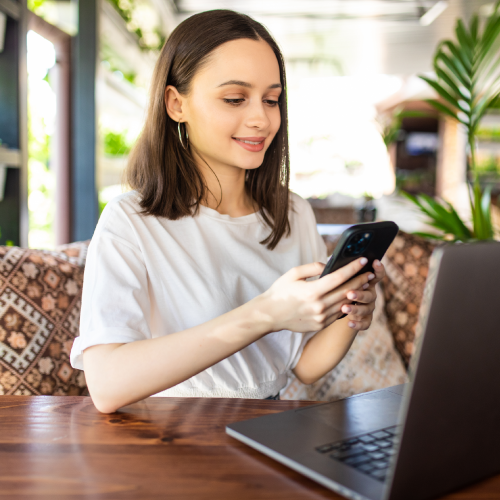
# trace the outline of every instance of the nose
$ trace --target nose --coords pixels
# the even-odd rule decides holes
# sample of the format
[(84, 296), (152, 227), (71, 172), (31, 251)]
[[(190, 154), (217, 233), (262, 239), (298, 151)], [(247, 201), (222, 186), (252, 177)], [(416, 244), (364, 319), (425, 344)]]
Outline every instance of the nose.
[(261, 130), (267, 128), (270, 124), (270, 120), (268, 116), (268, 109), (265, 108), (265, 104), (260, 101), (252, 102), (248, 109), (248, 113), (246, 119), (246, 124), (249, 128), (253, 128)]

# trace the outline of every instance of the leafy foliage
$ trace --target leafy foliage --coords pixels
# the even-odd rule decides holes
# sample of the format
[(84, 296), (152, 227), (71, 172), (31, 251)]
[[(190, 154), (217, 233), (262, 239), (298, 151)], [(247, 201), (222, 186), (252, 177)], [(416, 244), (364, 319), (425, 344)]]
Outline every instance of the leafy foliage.
[(405, 192), (401, 193), (416, 205), (430, 220), (429, 225), (439, 230), (441, 234), (423, 233), (414, 233), (423, 237), (441, 240), (459, 241), (488, 240), (493, 239), (494, 233), (491, 217), (490, 209), (491, 197), (491, 189), (487, 189), (482, 193), (477, 183), (474, 190), (474, 204), (480, 208), (473, 211), (473, 229), (469, 228), (462, 220), (450, 202), (440, 202), (429, 196), (424, 194), (414, 196)]
[(138, 39), (140, 48), (144, 50), (159, 50), (165, 42), (165, 38), (157, 28), (150, 29), (139, 22), (141, 16), (136, 16), (135, 13), (139, 2), (132, 0), (108, 0), (117, 11), (125, 22), (128, 30), (136, 35)]
[[(468, 28), (460, 18), (455, 27), (456, 41), (444, 40), (438, 45), (433, 62), (436, 79), (421, 76), (440, 96), (441, 100), (432, 99), (428, 101), (438, 111), (453, 118), (463, 124), (467, 132), (470, 158), (469, 162), (474, 184), (469, 191), (473, 228), (468, 228), (459, 217), (452, 205), (446, 202), (441, 203), (425, 195), (414, 196), (404, 193), (420, 210), (430, 218), (430, 224), (441, 231), (442, 235), (437, 237), (462, 241), (492, 239), (494, 235), (491, 220), (491, 188), (482, 192), (479, 184), (476, 160), (476, 146), (475, 141), (480, 122), (487, 110), (498, 103), (500, 94), (500, 0), (495, 3), (492, 13), (481, 28), (478, 15), (473, 16)], [(425, 235), (429, 237), (436, 237), (435, 235)]]
[(425, 81), (435, 90), (444, 102), (433, 100), (428, 100), (437, 110), (461, 122), (466, 128), (470, 150), (472, 171), (475, 166), (475, 146), (474, 139), (480, 122), (486, 112), (497, 100), (500, 94), (500, 1), (497, 1), (491, 15), (486, 21), (481, 33), (479, 18), (477, 14), (473, 16), (468, 29), (461, 20), (457, 20), (455, 31), (457, 41), (445, 40), (439, 44), (435, 54), (433, 63), (436, 79), (420, 76)]
[(39, 9), (44, 6), (45, 0), (28, 0), (27, 5), (28, 9), (33, 12), (38, 13)]
[(126, 132), (122, 132), (106, 131), (104, 135), (104, 151), (106, 155), (115, 156), (125, 156), (129, 153), (131, 148), (131, 144), (127, 137)]
[(383, 117), (379, 117), (378, 120), (382, 137), (387, 148), (398, 139), (402, 128), (403, 118), (420, 117), (428, 116), (425, 112), (404, 110), (402, 107), (398, 107), (389, 118)]

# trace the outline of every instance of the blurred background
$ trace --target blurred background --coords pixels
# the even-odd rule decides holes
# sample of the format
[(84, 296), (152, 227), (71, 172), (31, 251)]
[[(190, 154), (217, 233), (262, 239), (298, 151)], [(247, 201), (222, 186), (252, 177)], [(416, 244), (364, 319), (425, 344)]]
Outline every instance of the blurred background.
[[(466, 220), (469, 216), (466, 134), (459, 123), (430, 106), (425, 99), (438, 97), (418, 75), (432, 76), (433, 55), (440, 40), (453, 37), (457, 17), (468, 21), (474, 12), (486, 18), (494, 7), (491, 1), (469, 0), (73, 0), (0, 0), (0, 243), (45, 248), (91, 238), (100, 213), (109, 200), (122, 192), (122, 176), (129, 152), (142, 127), (150, 79), (159, 49), (177, 24), (199, 11), (226, 7), (252, 16), (268, 28), (284, 52), (287, 72), (292, 179), (290, 188), (312, 203), (322, 232), (336, 234), (346, 225), (364, 220), (391, 219), (407, 231), (429, 230), (401, 190), (449, 200)], [(500, 110), (492, 106), (478, 128), (477, 170), (483, 185), (491, 186), (495, 206), (500, 188)]]

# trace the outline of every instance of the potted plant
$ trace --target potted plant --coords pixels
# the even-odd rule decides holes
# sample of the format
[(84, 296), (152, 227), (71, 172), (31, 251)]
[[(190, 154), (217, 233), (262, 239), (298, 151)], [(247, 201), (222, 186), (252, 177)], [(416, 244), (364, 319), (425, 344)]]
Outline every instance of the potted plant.
[(500, 0), (495, 3), (491, 15), (481, 24), (477, 14), (473, 16), (468, 28), (460, 18), (455, 27), (456, 41), (444, 40), (438, 45), (433, 62), (435, 79), (420, 75), (438, 94), (441, 100), (429, 99), (429, 103), (440, 112), (460, 122), (465, 128), (467, 135), (469, 166), (472, 184), (469, 189), (472, 223), (471, 228), (462, 220), (451, 203), (437, 201), (431, 197), (424, 195), (413, 196), (408, 193), (402, 193), (409, 199), (426, 215), (430, 218), (430, 225), (439, 230), (440, 234), (419, 233), (421, 236), (456, 241), (486, 240), (493, 239), (494, 232), (491, 220), (491, 188), (481, 189), (478, 177), (476, 158), (476, 138), (480, 122), (487, 111), (500, 96)]

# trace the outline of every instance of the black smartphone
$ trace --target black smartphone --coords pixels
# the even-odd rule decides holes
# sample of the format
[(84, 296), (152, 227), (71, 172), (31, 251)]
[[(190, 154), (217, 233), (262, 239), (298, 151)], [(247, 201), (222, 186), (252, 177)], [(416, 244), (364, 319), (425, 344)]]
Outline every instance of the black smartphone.
[(343, 232), (339, 241), (332, 255), (328, 261), (320, 278), (337, 270), (355, 260), (361, 257), (366, 257), (368, 262), (355, 276), (368, 272), (373, 272), (373, 263), (375, 259), (380, 261), (398, 233), (399, 227), (393, 221), (384, 221), (382, 222), (364, 223), (351, 226)]

